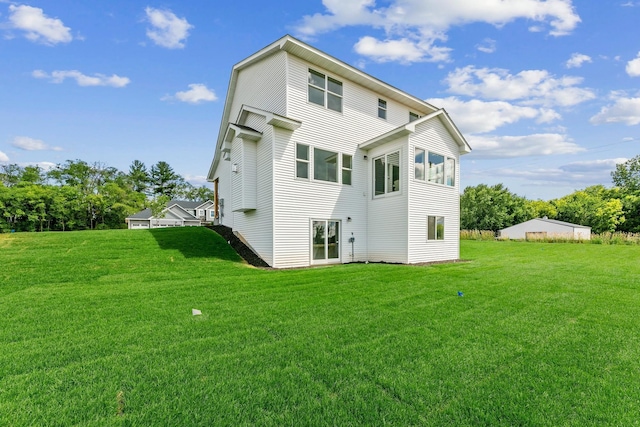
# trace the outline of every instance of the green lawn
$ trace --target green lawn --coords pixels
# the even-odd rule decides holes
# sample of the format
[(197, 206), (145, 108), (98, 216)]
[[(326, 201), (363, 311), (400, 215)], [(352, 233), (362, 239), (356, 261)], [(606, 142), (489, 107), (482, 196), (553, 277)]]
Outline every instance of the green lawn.
[[(539, 425), (543, 426), (638, 425), (640, 421), (640, 246), (624, 246), (462, 241), (462, 256), (470, 262), (429, 266), (358, 264), (284, 271), (261, 270), (245, 266), (222, 239), (204, 227), (148, 231), (128, 230), (56, 233), (0, 234), (0, 426), (45, 425), (137, 425), (141, 426), (284, 425)], [(202, 310), (202, 316), (192, 316), (192, 307)]]

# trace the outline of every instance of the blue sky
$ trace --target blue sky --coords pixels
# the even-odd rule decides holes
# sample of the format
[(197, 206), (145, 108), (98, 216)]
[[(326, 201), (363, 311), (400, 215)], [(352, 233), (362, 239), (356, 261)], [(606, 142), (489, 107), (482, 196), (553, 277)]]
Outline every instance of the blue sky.
[(212, 158), (232, 65), (288, 33), (388, 83), (447, 110), (475, 151), (461, 159), (462, 186), (503, 183), (513, 192), (532, 199), (552, 199), (596, 183), (611, 186), (610, 172), (621, 162), (640, 154), (640, 1), (634, 0), (385, 0), (308, 0), (273, 2), (247, 0), (241, 3), (206, 0), (145, 2), (135, 0), (89, 1), (66, 0), (17, 2), (0, 0), (0, 163), (40, 164), (45, 167), (71, 159), (105, 163), (126, 171), (133, 160), (141, 160), (148, 166), (164, 159), (196, 186), (203, 184)]

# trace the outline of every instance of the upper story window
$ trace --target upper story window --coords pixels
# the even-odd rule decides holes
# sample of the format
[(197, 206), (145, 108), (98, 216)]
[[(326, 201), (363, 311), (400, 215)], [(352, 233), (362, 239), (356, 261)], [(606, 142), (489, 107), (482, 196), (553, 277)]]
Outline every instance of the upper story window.
[(342, 112), (342, 106), (343, 86), (342, 82), (338, 81), (319, 72), (309, 69), (308, 82), (308, 96), (309, 102), (319, 105), (338, 112)]
[(380, 99), (378, 99), (378, 117), (386, 120), (387, 116), (387, 101)]
[(396, 151), (376, 158), (373, 160), (374, 166), (374, 196), (380, 196), (386, 194), (400, 191), (400, 151)]
[(296, 177), (300, 178), (309, 179), (309, 146), (300, 144), (296, 144)]
[(451, 186), (455, 186), (455, 159), (431, 152), (427, 152), (421, 148), (416, 148), (414, 158), (414, 176), (416, 180), (426, 181)]
[(420, 117), (417, 113), (411, 112), (409, 112), (409, 122), (411, 122), (419, 119)]

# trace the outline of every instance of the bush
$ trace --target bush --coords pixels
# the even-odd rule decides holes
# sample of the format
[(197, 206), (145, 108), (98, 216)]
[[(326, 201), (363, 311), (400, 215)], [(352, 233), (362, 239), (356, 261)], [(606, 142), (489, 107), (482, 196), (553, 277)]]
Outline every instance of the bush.
[(490, 230), (460, 230), (460, 239), (463, 240), (495, 240), (495, 233)]

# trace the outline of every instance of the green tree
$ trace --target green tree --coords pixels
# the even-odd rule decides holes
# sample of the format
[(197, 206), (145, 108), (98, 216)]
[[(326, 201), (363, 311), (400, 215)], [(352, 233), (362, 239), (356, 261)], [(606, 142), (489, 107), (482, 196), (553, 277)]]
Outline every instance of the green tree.
[(129, 168), (128, 179), (132, 186), (133, 190), (139, 193), (146, 193), (148, 189), (151, 179), (148, 171), (146, 165), (142, 162), (138, 160), (134, 160)]
[(16, 164), (6, 164), (4, 165), (0, 165), (0, 182), (4, 184), (7, 187), (11, 187), (15, 185), (19, 182), (22, 175), (23, 168)]
[(180, 186), (184, 184), (184, 179), (174, 171), (172, 167), (166, 162), (160, 161), (152, 166), (150, 174), (152, 191), (154, 195), (159, 196), (161, 195), (169, 197), (171, 199), (177, 196)]
[(490, 230), (495, 231), (529, 219), (534, 217), (535, 212), (525, 198), (513, 194), (502, 184), (491, 186), (481, 184), (475, 187), (466, 187), (461, 197), (461, 229), (467, 229)]
[(555, 206), (551, 202), (547, 201), (539, 200), (535, 200), (533, 201), (528, 201), (528, 205), (533, 213), (533, 218), (541, 218), (546, 217), (551, 219), (555, 219), (557, 215), (557, 210)]
[(573, 193), (558, 199), (552, 201), (557, 210), (557, 219), (563, 221), (592, 227), (593, 233), (611, 232), (616, 231), (617, 227), (625, 221), (622, 201), (616, 197), (617, 193), (616, 190), (607, 189), (601, 185), (596, 185)]
[(616, 169), (611, 174), (614, 185), (623, 189), (627, 193), (636, 193), (640, 191), (640, 156), (633, 157), (635, 158), (630, 159), (623, 163), (616, 165)]
[(184, 196), (185, 200), (198, 201), (204, 201), (209, 200), (214, 201), (214, 193), (213, 189), (211, 189), (203, 185), (204, 186), (196, 187), (192, 186), (190, 190)]

